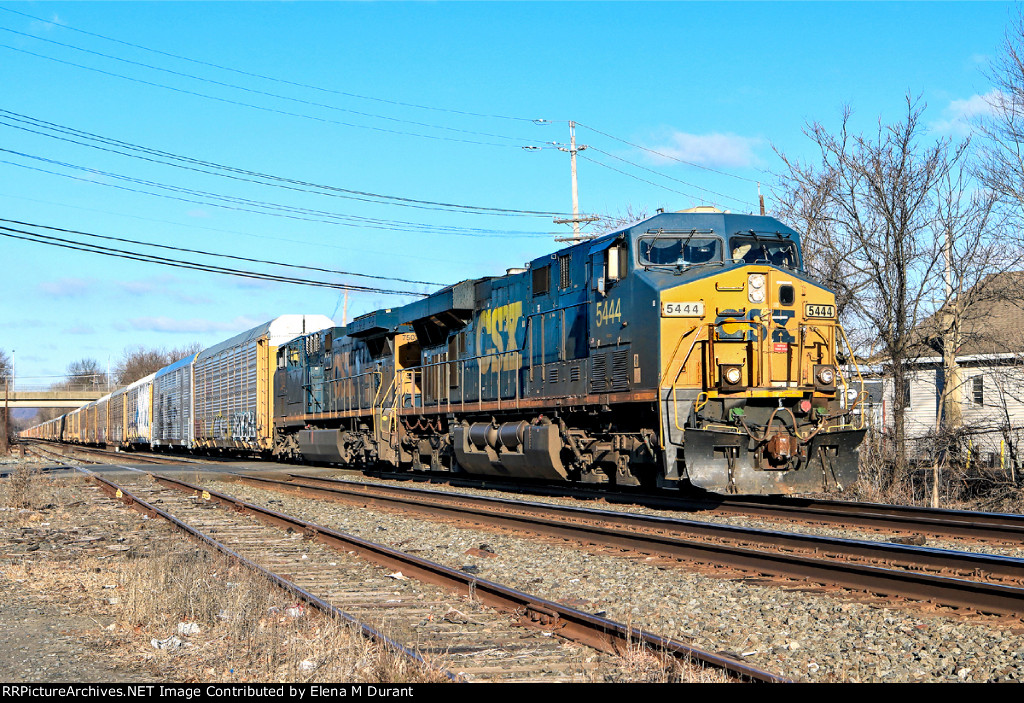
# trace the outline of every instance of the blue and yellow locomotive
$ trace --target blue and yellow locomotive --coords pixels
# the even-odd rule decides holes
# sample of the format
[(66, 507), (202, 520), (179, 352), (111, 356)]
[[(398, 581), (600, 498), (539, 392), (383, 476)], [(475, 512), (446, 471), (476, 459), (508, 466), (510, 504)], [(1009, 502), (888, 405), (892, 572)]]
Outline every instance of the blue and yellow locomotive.
[(799, 235), (774, 218), (703, 210), (659, 214), (614, 233), (567, 247), (499, 277), (463, 281), (406, 306), (369, 313), (344, 326), (321, 330), (280, 346), (274, 384), (275, 455), (358, 466), (380, 462), (410, 469), (626, 485), (690, 485), (717, 492), (763, 494), (820, 491), (841, 487), (856, 479), (859, 443), (864, 435), (848, 370), (838, 363), (844, 343), (833, 294), (810, 279), (803, 270)]

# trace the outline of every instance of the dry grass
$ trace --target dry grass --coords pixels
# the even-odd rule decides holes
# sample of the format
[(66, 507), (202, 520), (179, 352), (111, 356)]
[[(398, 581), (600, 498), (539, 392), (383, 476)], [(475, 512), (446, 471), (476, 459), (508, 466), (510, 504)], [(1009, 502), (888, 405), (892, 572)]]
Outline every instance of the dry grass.
[[(90, 617), (95, 626), (82, 634), (82, 644), (121, 667), (158, 680), (188, 682), (323, 682), (400, 683), (442, 680), (436, 672), (429, 671), (369, 641), (350, 626), (307, 607), (295, 618), (294, 599), (229, 558), (187, 541), (163, 522), (145, 520), (125, 509), (89, 503), (96, 494), (82, 489), (92, 483), (85, 477), (52, 478), (24, 467), (12, 480), (0, 480), (0, 526), (13, 536), (24, 535), (26, 529), (43, 541), (43, 548), (0, 565), (1, 576), (67, 614)], [(591, 681), (648, 682), (715, 682), (729, 680), (719, 672), (655, 653), (636, 644), (622, 657), (626, 667), (611, 678), (603, 666), (590, 670)], [(178, 633), (181, 624), (189, 625), (190, 634)], [(581, 647), (581, 659), (594, 653)], [(153, 640), (170, 645), (159, 650)]]
[[(91, 503), (96, 494), (82, 489), (92, 481), (84, 477), (52, 478), (20, 466), (9, 479), (0, 479), (0, 534), (12, 537), (12, 551), (24, 550), (25, 535), (42, 547), (0, 561), (0, 580), (16, 583), (20, 593), (69, 615), (90, 617), (96, 627), (81, 634), (81, 644), (121, 667), (143, 672), (159, 680), (187, 682), (220, 682), (337, 681), (375, 683), (398, 683), (440, 680), (438, 675), (368, 640), (347, 624), (307, 607), (298, 618), (288, 614), (295, 600), (260, 576), (206, 548), (190, 543), (165, 523), (147, 520), (123, 508)], [(181, 623), (193, 624), (199, 631), (178, 632)], [(152, 641), (171, 643), (158, 650)]]
[[(639, 683), (728, 683), (736, 681), (721, 670), (704, 666), (698, 661), (682, 660), (663, 652), (654, 651), (639, 643), (630, 643), (626, 652), (620, 656), (626, 673), (622, 682)], [(606, 680), (615, 683), (617, 680)]]
[(2, 502), (5, 507), (20, 509), (29, 509), (43, 505), (44, 490), (42, 489), (38, 471), (26, 464), (18, 464), (7, 478), (2, 493)]
[(27, 463), (20, 463), (13, 466), (5, 466), (0, 468), (10, 471), (10, 475), (0, 480), (0, 508), (7, 508), (1, 514), (6, 516), (8, 522), (12, 519), (24, 521), (38, 511), (56, 509), (75, 501), (75, 487), (80, 486), (88, 480), (83, 476), (50, 477), (44, 474), (37, 467)]
[[(117, 573), (120, 599), (115, 630), (143, 637), (130, 637), (133, 648), (142, 647), (142, 657), (157, 665), (187, 672), (185, 681), (272, 681), (327, 682), (331, 681), (399, 683), (437, 680), (438, 676), (364, 638), (349, 625), (296, 603), (262, 577), (205, 548), (165, 544), (153, 554), (136, 556), (124, 562)], [(151, 640), (165, 641), (176, 636), (182, 644), (171, 643), (168, 649), (157, 650)], [(199, 629), (193, 634), (182, 634), (180, 625)]]

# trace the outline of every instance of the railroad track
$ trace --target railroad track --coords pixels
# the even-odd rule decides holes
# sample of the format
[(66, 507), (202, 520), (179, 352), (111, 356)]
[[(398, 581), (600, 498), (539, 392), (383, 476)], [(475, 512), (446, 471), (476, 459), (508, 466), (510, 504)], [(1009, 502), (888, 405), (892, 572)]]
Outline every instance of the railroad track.
[(525, 482), (511, 482), (500, 479), (454, 476), (450, 474), (377, 472), (372, 475), (395, 480), (436, 481), (459, 486), (542, 496), (578, 498), (693, 514), (755, 517), (792, 524), (827, 525), (880, 533), (898, 533), (945, 539), (981, 541), (995, 545), (1024, 546), (1024, 515), (940, 509), (858, 502), (831, 501), (804, 498), (747, 496), (681, 495), (675, 491), (650, 491), (642, 489), (617, 488), (611, 489)]
[(669, 562), (731, 568), (748, 575), (794, 579), (835, 587), (1024, 619), (1024, 559), (886, 543), (858, 541), (626, 513), (569, 508), (398, 487), (315, 478), (292, 474), (288, 483), (253, 477), (235, 477), (259, 486), (391, 509), (443, 514), (448, 518), (505, 529), (526, 530), (603, 549), (626, 550), (645, 556), (655, 555)]
[[(247, 503), (229, 495), (164, 476), (135, 474), (130, 482), (117, 483), (66, 461), (65, 465), (90, 474), (108, 494), (149, 515), (168, 519), (181, 529), (245, 563), (314, 606), (359, 625), (364, 632), (400, 652), (426, 662), (458, 680), (489, 681), (573, 681), (594, 671), (597, 678), (618, 668), (618, 658), (610, 655), (642, 645), (667, 655), (720, 668), (741, 679), (774, 682), (787, 680), (739, 661), (691, 647), (490, 582), (432, 562)], [(574, 640), (605, 654), (584, 663), (577, 651), (564, 647), (562, 638)], [(339, 550), (328, 557), (312, 554), (311, 541)], [(453, 593), (463, 596), (453, 608)], [(401, 642), (416, 642), (414, 648)]]
[(27, 440), (28, 451), (45, 449), (52, 452), (51, 457), (66, 457), (66, 455), (53, 450), (58, 446), (64, 451), (88, 457), (102, 457), (135, 463), (166, 465), (194, 464), (199, 465), (237, 464), (237, 461), (219, 459), (211, 457), (200, 459), (176, 455), (163, 456), (148, 452), (124, 452), (96, 447), (87, 447), (76, 445), (57, 444), (40, 440)]
[[(616, 490), (523, 482), (514, 483), (488, 478), (477, 479), (463, 475), (375, 472), (377, 476), (401, 480), (442, 481), (454, 485), (526, 494), (581, 498), (701, 515), (746, 516), (793, 524), (826, 525), (890, 535), (894, 533), (913, 537), (983, 542), (995, 546), (1024, 546), (1024, 515), (924, 508), (920, 507), (782, 497), (683, 496), (667, 491)], [(127, 461), (157, 464), (230, 465), (235, 462), (212, 458), (199, 459), (180, 456), (160, 456), (147, 453), (123, 453), (75, 445), (75, 452)]]
[(985, 613), (1024, 618), (1024, 559), (879, 542), (861, 541), (773, 531), (665, 517), (516, 501), (421, 489), (291, 475), (287, 481), (235, 474), (230, 479), (266, 489), (358, 505), (421, 514), (434, 519), (457, 520), (471, 525), (537, 534), (580, 543), (586, 547), (664, 559), (666, 563), (726, 567), (747, 575), (781, 577), (879, 595), (904, 598)]

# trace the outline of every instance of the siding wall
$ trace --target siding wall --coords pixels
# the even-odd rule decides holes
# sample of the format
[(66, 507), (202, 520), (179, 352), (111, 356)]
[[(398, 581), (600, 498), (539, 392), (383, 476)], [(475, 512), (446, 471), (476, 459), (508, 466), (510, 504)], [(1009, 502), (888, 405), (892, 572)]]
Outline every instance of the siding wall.
[[(960, 370), (961, 384), (960, 392), (963, 424), (975, 431), (970, 443), (979, 452), (993, 452), (998, 456), (1004, 436), (1004, 429), (1008, 423), (1010, 438), (1024, 446), (1024, 366), (1002, 363), (971, 363), (962, 365)], [(910, 378), (910, 405), (905, 412), (907, 441), (919, 440), (935, 430), (941, 386), (941, 364), (929, 364), (914, 371)], [(884, 424), (891, 428), (892, 416), (893, 383), (887, 379), (885, 383), (885, 401)], [(974, 402), (974, 379), (977, 375), (982, 377), (983, 402), (979, 405)]]

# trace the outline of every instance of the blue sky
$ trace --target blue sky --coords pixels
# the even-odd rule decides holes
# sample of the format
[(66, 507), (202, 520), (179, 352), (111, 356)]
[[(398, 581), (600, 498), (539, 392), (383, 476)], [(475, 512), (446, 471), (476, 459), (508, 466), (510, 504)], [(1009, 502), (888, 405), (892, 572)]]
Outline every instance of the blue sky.
[[(568, 157), (550, 142), (568, 142), (568, 119), (580, 123), (579, 185), (581, 210), (599, 215), (712, 203), (737, 212), (755, 209), (758, 180), (769, 199), (779, 162), (772, 145), (793, 156), (814, 156), (801, 130), (809, 119), (836, 126), (844, 103), (853, 107), (858, 128), (900, 118), (907, 92), (922, 96), (932, 137), (966, 135), (963, 116), (979, 109), (991, 85), (985, 73), (1018, 9), (1010, 3), (76, 3), (0, 2), (0, 218), (114, 237), (342, 271), (438, 283), (496, 274), (555, 248), (551, 234), (567, 232), (548, 216), (476, 213), (374, 202), (308, 192), (307, 186), (274, 187), (176, 168), (26, 131), (25, 118), (220, 165), (335, 188), (416, 200), (512, 210), (564, 212), (571, 208)], [(0, 238), (5, 273), (0, 278), (0, 349), (12, 352), (23, 385), (44, 383), (83, 356), (114, 364), (127, 346), (175, 347), (194, 342), (209, 345), (279, 314), (303, 312), (342, 318), (342, 295), (336, 290), (226, 277)], [(426, 291), (430, 286), (279, 268), (163, 251), (177, 258), (392, 289)], [(409, 302), (410, 296), (351, 293), (348, 316)], [(143, 250), (123, 243), (92, 240), (105, 246)]]

